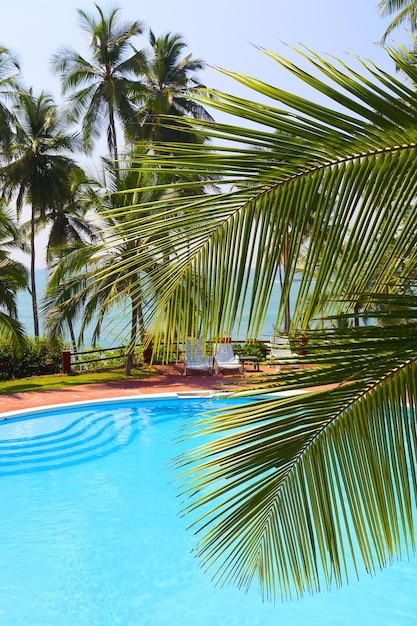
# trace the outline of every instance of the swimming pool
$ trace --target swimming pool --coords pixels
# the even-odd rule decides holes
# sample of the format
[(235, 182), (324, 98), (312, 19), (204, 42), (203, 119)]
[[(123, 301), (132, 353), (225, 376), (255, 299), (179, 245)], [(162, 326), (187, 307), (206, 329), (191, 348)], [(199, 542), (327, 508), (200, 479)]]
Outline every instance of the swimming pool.
[(417, 559), (400, 562), (372, 577), (365, 577), (343, 589), (273, 606), (262, 602), (255, 587), (248, 594), (233, 588), (214, 588), (190, 554), (195, 538), (186, 528), (187, 520), (178, 516), (179, 506), (167, 463), (182, 447), (173, 443), (181, 423), (196, 413), (220, 405), (209, 399), (168, 397), (89, 404), (34, 412), (0, 422), (0, 483), (1, 503), (0, 544), (0, 623), (5, 625), (56, 626), (219, 626), (292, 625), (406, 626), (417, 623)]

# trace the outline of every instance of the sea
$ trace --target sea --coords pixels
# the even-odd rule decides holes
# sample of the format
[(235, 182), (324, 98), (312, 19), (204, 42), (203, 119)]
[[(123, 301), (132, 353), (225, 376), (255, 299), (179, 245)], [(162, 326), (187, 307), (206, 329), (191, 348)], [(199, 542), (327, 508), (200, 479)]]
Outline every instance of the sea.
[[(129, 317), (128, 313), (119, 308), (116, 313), (107, 316), (103, 324), (103, 328), (100, 338), (95, 344), (103, 348), (112, 347), (123, 344), (128, 335), (129, 323)], [(261, 334), (256, 339), (269, 342), (274, 334), (274, 330), (276, 323), (276, 316), (280, 293), (280, 287), (278, 279), (274, 285), (270, 303)], [(18, 316), (26, 332), (30, 336), (34, 335), (31, 297), (28, 292), (19, 292), (17, 298)], [(47, 270), (39, 267), (36, 271), (36, 279), (39, 308), (41, 308), (48, 276)], [(233, 334), (233, 339), (244, 342), (246, 325), (249, 315), (249, 311), (247, 307), (243, 313), (240, 335)], [(82, 348), (88, 349), (93, 343), (92, 339), (94, 322), (85, 330)], [(47, 334), (42, 315), (40, 315), (41, 335)], [(75, 330), (78, 335), (79, 323), (75, 322)], [(63, 338), (69, 342), (69, 335)], [(296, 296), (294, 292), (292, 307)]]

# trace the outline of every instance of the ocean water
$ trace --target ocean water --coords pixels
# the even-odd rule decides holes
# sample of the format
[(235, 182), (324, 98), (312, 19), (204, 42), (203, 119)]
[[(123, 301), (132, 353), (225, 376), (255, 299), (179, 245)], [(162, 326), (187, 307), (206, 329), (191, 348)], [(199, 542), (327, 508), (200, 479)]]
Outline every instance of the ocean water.
[[(107, 347), (118, 345), (122, 345), (124, 336), (128, 335), (129, 314), (123, 315), (120, 310), (117, 315), (108, 316), (104, 325), (100, 341), (99, 342), (100, 346)], [(280, 290), (278, 281), (275, 282), (273, 292), (269, 309), (266, 316), (264, 326), (261, 335), (257, 338), (268, 342), (274, 333), (274, 328), (276, 320), (276, 314), (279, 298)], [(20, 292), (17, 298), (19, 318), (29, 336), (33, 336), (33, 319), (31, 299), (29, 293)], [(43, 295), (47, 280), (47, 270), (43, 269), (38, 269), (36, 273), (39, 308), (41, 307)], [(90, 347), (93, 328), (91, 325), (87, 330), (84, 337), (84, 347)], [(244, 311), (242, 326), (243, 330), (248, 319), (248, 311)], [(41, 334), (46, 334), (42, 317), (41, 315)], [(239, 337), (233, 336), (234, 339), (244, 339), (244, 332), (242, 331)], [(76, 331), (80, 325), (75, 324)], [(292, 300), (295, 301), (295, 292)], [(69, 337), (64, 338), (69, 341)]]
[[(115, 316), (108, 316), (103, 326), (102, 335), (100, 341), (98, 342), (101, 347), (109, 347), (118, 345), (122, 345), (121, 340), (121, 333), (126, 334), (125, 330), (129, 317), (120, 316), (118, 320)], [(29, 336), (33, 336), (34, 332), (31, 295), (27, 292), (19, 292), (17, 298), (18, 316), (26, 331)], [(47, 269), (36, 269), (36, 279), (38, 303), (41, 331), (41, 335), (46, 335), (47, 331), (41, 311), (47, 280)], [(92, 344), (93, 323), (86, 330), (84, 336), (84, 347), (89, 348)], [(80, 324), (76, 321), (74, 325), (75, 331), (77, 336), (79, 330)], [(64, 339), (69, 342), (70, 340), (69, 334)]]

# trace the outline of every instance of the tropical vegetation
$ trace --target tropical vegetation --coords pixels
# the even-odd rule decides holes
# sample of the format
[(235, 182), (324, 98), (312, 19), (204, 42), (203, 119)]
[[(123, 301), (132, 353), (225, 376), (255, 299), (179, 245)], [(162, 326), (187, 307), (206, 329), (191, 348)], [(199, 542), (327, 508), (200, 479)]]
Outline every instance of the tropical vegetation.
[[(172, 33), (158, 38), (150, 31), (150, 50), (140, 50), (133, 45), (145, 29), (139, 20), (121, 24), (119, 9), (110, 10), (107, 14), (96, 4), (96, 16), (79, 9), (80, 24), (89, 39), (90, 60), (68, 46), (54, 52), (50, 65), (61, 77), (64, 104), (59, 108), (48, 93), (36, 96), (19, 82), (19, 63), (6, 47), (0, 49), (0, 122), (2, 131), (0, 182), (2, 198), (15, 207), (17, 221), (21, 222), (23, 211), (30, 206), (30, 219), (19, 225), (21, 248), (30, 253), (30, 284), (24, 283), (25, 271), (20, 285), (15, 284), (12, 288), (27, 288), (31, 293), (35, 337), (41, 334), (39, 308), (50, 324), (49, 330), (54, 336), (69, 335), (74, 348), (82, 345), (85, 326), (93, 319), (98, 319), (92, 334), (93, 343), (99, 339), (103, 326), (103, 316), (110, 314), (113, 307), (121, 317), (119, 292), (124, 288), (114, 274), (108, 274), (108, 263), (101, 266), (97, 256), (109, 230), (117, 227), (106, 214), (109, 206), (129, 202), (121, 190), (127, 178), (140, 177), (123, 170), (123, 161), (129, 153), (129, 166), (135, 153), (152, 150), (152, 140), (160, 131), (159, 113), (210, 118), (206, 110), (191, 99), (192, 93), (203, 87), (194, 74), (205, 65), (187, 53), (183, 38)], [(45, 228), (49, 230), (45, 261), (51, 271), (46, 300), (39, 302), (36, 281), (35, 236)], [(88, 174), (78, 161), (94, 147), (104, 126), (107, 138), (108, 154), (100, 166), (106, 177)], [(2, 331), (8, 333), (14, 341), (21, 344), (24, 332), (17, 322), (17, 313), (5, 300)], [(141, 317), (141, 302), (134, 307), (136, 320), (132, 320), (127, 355), (131, 360), (136, 345), (146, 334)], [(65, 272), (72, 274), (72, 285), (60, 283), (56, 276), (63, 277)], [(137, 254), (137, 247), (128, 242), (121, 254)], [(99, 289), (88, 277), (96, 277), (100, 267), (103, 281)], [(75, 331), (74, 320), (77, 315), (85, 317), (79, 330)], [(126, 151), (119, 155), (118, 131)], [(82, 278), (90, 285), (88, 294), (80, 276), (81, 266), (85, 271)], [(108, 287), (107, 297), (101, 292)], [(82, 257), (83, 266), (76, 265)]]
[(18, 318), (17, 302), (16, 300), (18, 292), (28, 288), (28, 270), (22, 263), (14, 259), (9, 255), (16, 250), (25, 250), (26, 246), (7, 206), (1, 204), (0, 213), (0, 301), (1, 305), (0, 314), (0, 334), (7, 341), (9, 346), (19, 354), (25, 339), (25, 332)]
[[(189, 54), (184, 56), (186, 45), (183, 38), (178, 35), (168, 34), (158, 37), (150, 30), (149, 39), (152, 55), (145, 66), (138, 94), (138, 108), (137, 119), (139, 123), (134, 126), (132, 130), (133, 138), (137, 140), (158, 141), (196, 141), (201, 140), (201, 135), (193, 135), (182, 131), (181, 121), (184, 116), (190, 116), (197, 119), (211, 119), (210, 115), (205, 108), (190, 97), (196, 91), (205, 89), (204, 85), (199, 83), (196, 73), (204, 68), (204, 62), (199, 59), (195, 59)], [(170, 127), (164, 122), (168, 114), (172, 120)]]
[[(205, 64), (185, 55), (183, 38), (171, 34), (158, 38), (150, 31), (151, 53), (140, 52), (130, 41), (142, 31), (140, 21), (117, 27), (115, 10), (107, 18), (97, 5), (99, 20), (79, 12), (86, 30), (95, 36), (91, 63), (72, 50), (60, 50), (53, 61), (62, 78), (64, 92), (70, 96), (67, 124), (80, 123), (84, 147), (89, 149), (104, 117), (108, 126), (108, 157), (103, 185), (81, 174), (71, 152), (61, 158), (60, 143), (79, 136), (61, 132), (61, 119), (49, 97), (18, 86), (12, 70), (16, 67), (5, 49), (0, 51), (8, 69), (2, 123), (7, 124), (1, 170), (4, 199), (20, 208), (24, 199), (32, 209), (27, 243), (32, 251), (34, 230), (52, 220), (47, 315), (50, 334), (60, 337), (79, 315), (83, 326), (96, 319), (95, 336), (99, 338), (106, 314), (124, 307), (130, 357), (138, 343), (153, 343), (156, 356), (166, 361), (175, 346), (196, 334), (212, 342), (242, 329), (249, 342), (259, 336), (276, 278), (283, 280), (276, 324), (287, 331), (290, 342), (308, 341), (308, 354), (300, 358), (302, 367), (289, 369), (265, 380), (264, 392), (278, 392), (234, 409), (197, 417), (184, 434), (197, 444), (175, 460), (184, 499), (184, 507), (199, 538), (195, 553), (216, 581), (247, 587), (257, 578), (265, 598), (297, 596), (346, 583), (351, 577), (370, 573), (415, 549), (417, 432), (416, 418), (417, 138), (417, 71), (413, 54), (403, 49), (386, 49), (393, 66), (392, 74), (368, 61), (329, 60), (311, 52), (292, 51), (287, 59), (270, 50), (259, 51), (317, 93), (312, 101), (252, 77), (225, 71), (226, 76), (252, 90), (252, 100), (204, 88), (193, 74)], [(11, 320), (17, 283), (12, 282), (7, 294), (0, 292), (1, 304)], [(300, 280), (291, 320), (287, 311), (295, 278)], [(409, 8), (415, 3), (379, 3), (386, 12)], [(126, 145), (121, 154), (117, 149), (116, 112)], [(48, 188), (56, 164), (56, 183), (46, 197), (41, 179)], [(14, 90), (17, 116), (5, 104)], [(217, 122), (208, 111), (218, 112), (229, 121)], [(34, 166), (35, 154), (46, 166)], [(120, 47), (113, 45), (116, 33), (120, 34)]]
[(415, 32), (417, 27), (417, 3), (413, 0), (379, 0), (379, 4), (378, 6), (380, 13), (384, 16), (396, 14), (388, 26), (382, 38), (383, 42), (385, 42), (387, 38), (393, 31), (397, 30), (400, 26), (405, 25), (411, 32)]
[(50, 95), (42, 93), (37, 98), (30, 90), (16, 94), (13, 122), (14, 127), (13, 137), (10, 143), (10, 154), (6, 163), (0, 169), (0, 177), (3, 197), (10, 201), (15, 197), (16, 212), (19, 218), (24, 202), (31, 207), (30, 227), (29, 231), (31, 292), (34, 328), (34, 334), (37, 338), (40, 334), (40, 329), (35, 271), (36, 264), (35, 243), (35, 236), (37, 225), (47, 219), (47, 213), (52, 212), (66, 202), (70, 196), (71, 186), (71, 174), (79, 168), (67, 154), (76, 150), (78, 145), (77, 136), (65, 131), (57, 108)]
[(58, 340), (52, 340), (47, 337), (36, 337), (32, 338), (26, 337), (24, 340), (22, 350), (17, 350), (3, 335), (0, 339), (0, 381), (7, 381), (13, 379), (19, 379), (37, 376), (56, 374), (61, 371), (62, 359), (63, 342)]
[(118, 118), (125, 126), (135, 121), (135, 114), (132, 98), (138, 86), (138, 78), (145, 62), (145, 53), (134, 48), (132, 40), (143, 32), (143, 27), (140, 21), (135, 21), (129, 24), (119, 23), (118, 18), (119, 10), (113, 9), (107, 17), (99, 6), (95, 5), (100, 18), (98, 19), (82, 10), (78, 10), (82, 28), (86, 31), (90, 44), (91, 62), (71, 48), (66, 47), (53, 54), (52, 67), (60, 74), (63, 94), (70, 93), (67, 103), (69, 116), (75, 121), (82, 121), (83, 138), (86, 146), (90, 146), (100, 136), (101, 126), (105, 120), (109, 156), (117, 163), (118, 149), (116, 122)]

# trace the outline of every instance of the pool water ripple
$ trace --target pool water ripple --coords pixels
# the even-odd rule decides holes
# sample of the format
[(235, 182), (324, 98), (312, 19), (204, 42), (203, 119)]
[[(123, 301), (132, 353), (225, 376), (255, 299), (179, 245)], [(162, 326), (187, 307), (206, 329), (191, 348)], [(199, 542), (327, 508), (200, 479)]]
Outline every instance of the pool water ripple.
[(8, 474), (44, 470), (62, 467), (72, 464), (90, 461), (97, 457), (114, 453), (123, 446), (129, 444), (143, 426), (143, 415), (138, 415), (135, 411), (124, 410), (117, 413), (108, 411), (98, 417), (96, 412), (87, 412), (80, 418), (72, 420), (63, 428), (48, 433), (0, 440), (0, 476)]
[(123, 447), (131, 444), (136, 436), (147, 429), (151, 419), (153, 428), (159, 423), (178, 417), (178, 408), (166, 400), (163, 410), (156, 411), (143, 403), (140, 409), (128, 404), (109, 409), (103, 408), (90, 410), (80, 407), (59, 410), (53, 413), (45, 412), (42, 417), (34, 418), (28, 433), (19, 437), (19, 433), (27, 431), (27, 418), (0, 421), (0, 476), (65, 467), (115, 453)]

